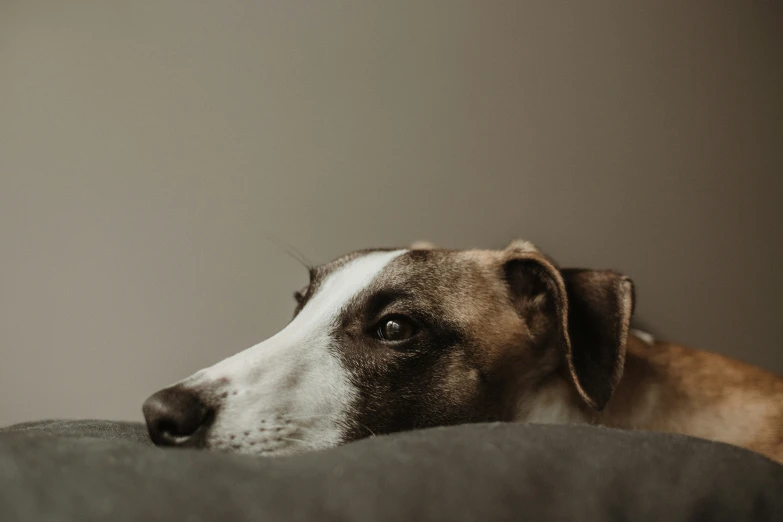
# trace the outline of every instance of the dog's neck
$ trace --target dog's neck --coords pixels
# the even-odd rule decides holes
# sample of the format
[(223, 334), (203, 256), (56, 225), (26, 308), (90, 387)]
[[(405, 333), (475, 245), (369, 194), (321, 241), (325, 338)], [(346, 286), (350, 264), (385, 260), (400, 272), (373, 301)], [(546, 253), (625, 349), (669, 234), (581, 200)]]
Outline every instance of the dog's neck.
[[(624, 375), (612, 399), (604, 410), (600, 412), (593, 410), (582, 401), (569, 378), (564, 372), (556, 372), (543, 381), (532, 395), (527, 395), (518, 402), (514, 420), (520, 422), (551, 424), (589, 423), (629, 429), (649, 429), (659, 423), (660, 394), (656, 391), (659, 387), (660, 373), (654, 370), (645, 354), (651, 347), (652, 340), (646, 335), (629, 336)], [(655, 373), (655, 378), (650, 374)]]
[(577, 403), (578, 397), (573, 390), (573, 385), (564, 378), (558, 375), (553, 377), (540, 386), (534, 396), (521, 400), (518, 406), (514, 421), (544, 424), (560, 424), (583, 423), (589, 421), (589, 417)]
[[(769, 442), (752, 430), (747, 430), (744, 423), (766, 425), (774, 440), (775, 433), (783, 434), (783, 426), (778, 419), (783, 391), (779, 378), (767, 372), (721, 356), (667, 343), (653, 342), (642, 336), (629, 336), (623, 376), (606, 408), (600, 412), (587, 407), (565, 374), (555, 374), (543, 381), (536, 391), (518, 403), (514, 421), (553, 424), (586, 423), (622, 429), (677, 432), (747, 447), (770, 454)], [(753, 379), (764, 393), (747, 388), (747, 379)], [(783, 456), (780, 448), (774, 450)]]

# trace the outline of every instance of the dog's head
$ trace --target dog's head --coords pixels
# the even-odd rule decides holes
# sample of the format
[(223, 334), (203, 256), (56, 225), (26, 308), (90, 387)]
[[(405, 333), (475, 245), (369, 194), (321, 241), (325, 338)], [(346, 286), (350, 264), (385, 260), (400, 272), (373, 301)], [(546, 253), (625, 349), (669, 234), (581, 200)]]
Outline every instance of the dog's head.
[(419, 243), (407, 249), (358, 251), (312, 270), (309, 284), (295, 294), (297, 303), (293, 320), (275, 336), (151, 396), (143, 407), (152, 440), (163, 445), (215, 448), (269, 455), (282, 455), (329, 447), (371, 435), (420, 428), (470, 422), (522, 420), (526, 402), (547, 379), (559, 374), (572, 381), (574, 394), (595, 410), (604, 408), (621, 376), (634, 295), (630, 279), (611, 271), (560, 269), (529, 242), (516, 241), (503, 251), (441, 250)]

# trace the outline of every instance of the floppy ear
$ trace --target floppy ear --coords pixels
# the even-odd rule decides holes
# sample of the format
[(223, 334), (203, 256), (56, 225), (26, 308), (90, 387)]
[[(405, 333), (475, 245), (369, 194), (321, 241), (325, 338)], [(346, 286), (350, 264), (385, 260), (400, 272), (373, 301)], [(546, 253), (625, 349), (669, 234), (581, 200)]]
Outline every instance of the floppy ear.
[(563, 269), (561, 274), (565, 282), (568, 304), (568, 328), (571, 345), (569, 368), (576, 381), (593, 400), (592, 407), (601, 410), (609, 400), (622, 376), (625, 361), (628, 333), (635, 300), (634, 287), (630, 278), (616, 272), (607, 270)]
[(596, 410), (602, 410), (611, 397), (622, 376), (629, 325), (633, 309), (633, 285), (630, 279), (614, 271), (604, 270), (558, 269), (547, 259), (538, 253), (517, 250), (505, 265), (505, 275), (510, 288), (513, 302), (526, 321), (532, 337), (540, 339), (550, 338), (563, 350), (568, 369), (577, 390), (585, 402)]

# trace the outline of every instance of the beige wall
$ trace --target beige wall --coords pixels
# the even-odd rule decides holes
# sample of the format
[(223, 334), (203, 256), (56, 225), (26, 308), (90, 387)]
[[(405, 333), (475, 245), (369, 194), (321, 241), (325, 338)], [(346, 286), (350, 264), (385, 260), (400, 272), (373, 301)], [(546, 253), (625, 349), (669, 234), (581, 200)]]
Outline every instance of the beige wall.
[(305, 271), (264, 238), (267, 233), (285, 239), (319, 262), (355, 248), (429, 238), (447, 246), (499, 246), (517, 235), (536, 241), (566, 265), (614, 267), (633, 275), (639, 287), (639, 315), (665, 337), (716, 350), (783, 373), (781, 330), (783, 183), (783, 15), (779, 2), (647, 2), (512, 2), (325, 2), (59, 1), (3, 0), (0, 13), (0, 424), (46, 417), (140, 418), (140, 404), (150, 392), (276, 332), (292, 311), (291, 291), (306, 281)]

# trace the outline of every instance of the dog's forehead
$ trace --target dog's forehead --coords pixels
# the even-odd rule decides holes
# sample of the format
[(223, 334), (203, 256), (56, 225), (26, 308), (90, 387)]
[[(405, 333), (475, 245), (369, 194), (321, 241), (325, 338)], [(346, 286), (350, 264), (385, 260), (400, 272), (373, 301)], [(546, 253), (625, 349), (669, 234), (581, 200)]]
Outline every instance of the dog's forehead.
[(324, 264), (311, 268), (310, 277), (310, 281), (308, 287), (308, 293), (311, 297), (320, 290), (326, 280), (331, 278), (336, 274), (342, 272), (346, 269), (350, 271), (353, 267), (346, 265), (354, 264), (362, 258), (366, 258), (375, 254), (396, 252), (402, 254), (406, 250), (389, 248), (377, 248), (375, 249), (367, 249), (355, 251), (344, 255)]
[(374, 274), (373, 280), (367, 282), (366, 290), (380, 290), (391, 287), (412, 290), (428, 287), (434, 290), (447, 287), (454, 291), (454, 295), (465, 292), (474, 295), (482, 289), (486, 291), (492, 280), (498, 280), (497, 260), (501, 258), (501, 252), (486, 250), (455, 250), (443, 249), (421, 250), (389, 249), (367, 249), (353, 252), (313, 269), (309, 295), (317, 294), (324, 284), (336, 274), (346, 275), (346, 271), (350, 272), (357, 263), (361, 264), (362, 258), (371, 257), (384, 252), (398, 252), (393, 258)]
[(380, 285), (385, 284), (399, 284), (426, 287), (435, 287), (446, 285), (456, 290), (458, 286), (486, 285), (488, 278), (494, 278), (496, 272), (498, 253), (493, 251), (432, 249), (434, 250), (411, 250), (400, 256), (390, 263), (378, 277), (376, 283)]

